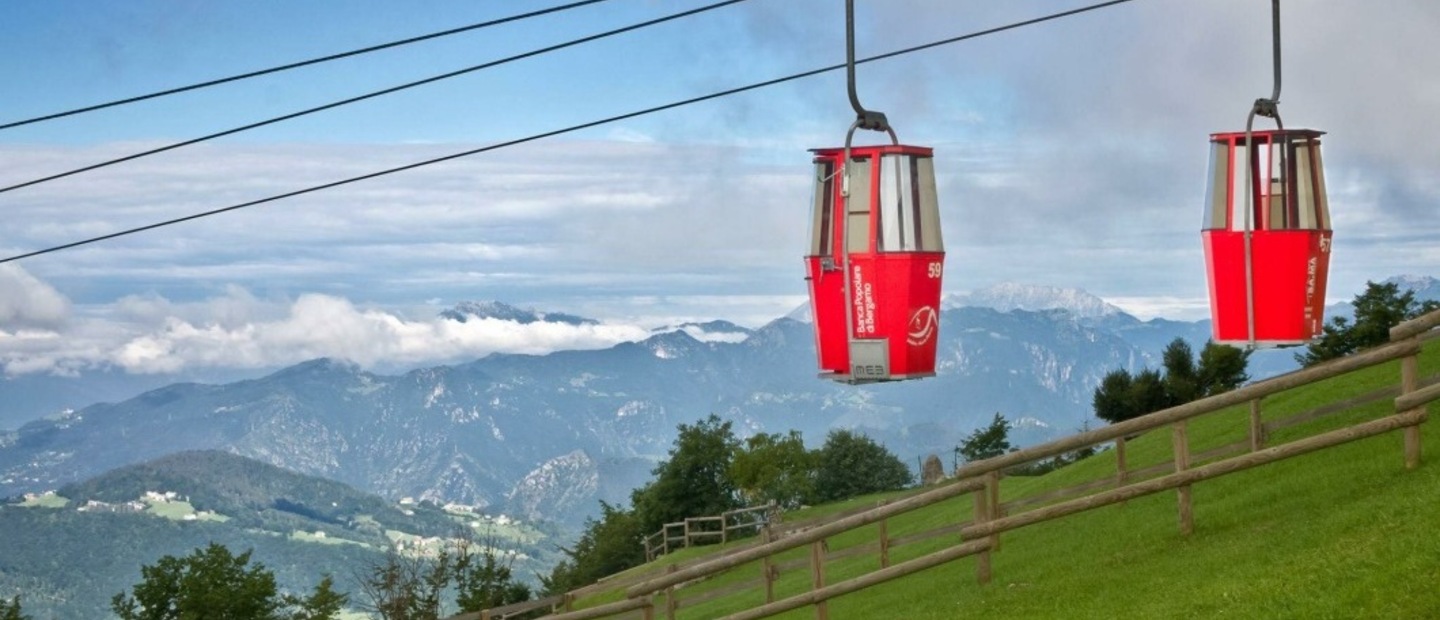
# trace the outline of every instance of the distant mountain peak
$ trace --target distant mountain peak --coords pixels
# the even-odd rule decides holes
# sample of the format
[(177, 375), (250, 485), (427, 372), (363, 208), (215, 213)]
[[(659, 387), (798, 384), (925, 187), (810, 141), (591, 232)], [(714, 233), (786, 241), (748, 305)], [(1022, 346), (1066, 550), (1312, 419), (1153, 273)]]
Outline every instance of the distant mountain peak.
[(438, 313), (441, 317), (463, 323), (471, 319), (492, 319), (513, 321), (522, 324), (527, 324), (540, 322), (559, 323), (574, 325), (598, 325), (599, 321), (565, 313), (553, 312), (542, 312), (531, 309), (525, 309), (502, 302), (501, 301), (462, 301), (453, 308)]
[(1082, 289), (1012, 283), (1002, 283), (970, 292), (947, 295), (941, 304), (944, 308), (953, 308), (969, 306), (990, 308), (1003, 312), (1014, 310), (1036, 311), (1057, 309), (1066, 311), (1080, 318), (1097, 318), (1123, 313), (1121, 309)]
[(675, 359), (689, 356), (692, 351), (697, 348), (704, 348), (705, 344), (689, 332), (685, 330), (675, 330), (654, 335), (646, 339), (643, 343), (658, 359)]
[(1385, 283), (1395, 283), (1402, 286), (1413, 287), (1429, 287), (1440, 283), (1435, 277), (1413, 274), (1401, 274), (1386, 279)]
[(322, 357), (302, 362), (275, 372), (271, 375), (276, 377), (285, 376), (294, 376), (310, 374), (359, 374), (364, 371), (358, 364), (350, 360), (327, 357)]
[(789, 319), (803, 323), (813, 323), (813, 313), (810, 301), (801, 304), (783, 317)]
[(723, 342), (736, 343), (745, 341), (754, 331), (721, 319), (704, 322), (689, 322), (652, 329), (652, 334), (661, 334), (675, 332), (682, 332), (695, 339), (702, 342)]
[(1417, 300), (1440, 299), (1440, 279), (1429, 276), (1410, 274), (1403, 274), (1388, 278), (1383, 282), (1396, 284), (1400, 291), (1414, 291)]

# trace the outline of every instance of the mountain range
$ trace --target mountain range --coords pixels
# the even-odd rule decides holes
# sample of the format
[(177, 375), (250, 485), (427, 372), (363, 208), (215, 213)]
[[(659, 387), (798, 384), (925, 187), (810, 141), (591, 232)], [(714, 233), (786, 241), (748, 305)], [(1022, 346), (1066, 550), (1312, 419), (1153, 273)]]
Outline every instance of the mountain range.
[[(796, 430), (814, 447), (833, 429), (859, 429), (910, 463), (928, 454), (952, 455), (958, 442), (999, 412), (1015, 423), (1012, 440), (1023, 445), (1070, 433), (1089, 422), (1092, 392), (1102, 375), (1117, 368), (1157, 367), (1160, 350), (1172, 339), (1182, 336), (1198, 349), (1208, 335), (1208, 322), (1142, 321), (1079, 290), (1009, 287), (946, 300), (934, 379), (850, 387), (816, 379), (812, 327), (797, 318), (783, 317), (753, 331), (724, 321), (667, 327), (645, 339), (601, 350), (556, 352), (546, 355), (495, 354), (467, 363), (418, 369), (395, 375), (375, 374), (343, 360), (317, 359), (261, 377), (219, 384), (180, 383), (152, 390), (133, 398), (69, 410), (0, 434), (0, 497), (52, 489), (119, 467), (183, 450), (219, 449), (302, 473), (337, 480), (393, 501), (403, 497), (474, 505), (485, 511), (577, 525), (598, 511), (598, 500), (623, 504), (669, 449), (679, 424), (690, 424), (712, 413), (732, 422), (738, 435)], [(512, 321), (590, 321), (574, 315), (525, 311), (497, 302), (463, 304), (445, 312), (456, 320), (502, 317)], [(1252, 357), (1251, 376), (1259, 377), (1293, 368), (1292, 351), (1270, 351)]]

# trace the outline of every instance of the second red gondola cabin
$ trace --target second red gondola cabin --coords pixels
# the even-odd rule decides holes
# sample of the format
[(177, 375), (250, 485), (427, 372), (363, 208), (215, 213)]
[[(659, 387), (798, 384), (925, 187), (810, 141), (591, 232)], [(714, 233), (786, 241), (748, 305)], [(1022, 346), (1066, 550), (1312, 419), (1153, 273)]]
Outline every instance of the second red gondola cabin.
[(1248, 145), (1245, 132), (1213, 134), (1203, 237), (1211, 308), (1213, 340), (1221, 343), (1249, 347), (1301, 345), (1321, 335), (1332, 234), (1320, 150), (1320, 131), (1301, 129), (1252, 131)]

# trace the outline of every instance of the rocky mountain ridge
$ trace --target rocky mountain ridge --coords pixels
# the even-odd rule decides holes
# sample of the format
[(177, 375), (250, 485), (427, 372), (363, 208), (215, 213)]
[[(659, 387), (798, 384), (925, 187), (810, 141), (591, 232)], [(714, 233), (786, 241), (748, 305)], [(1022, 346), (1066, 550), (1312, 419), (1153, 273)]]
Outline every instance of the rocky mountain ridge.
[(494, 355), (466, 364), (421, 369), (394, 376), (377, 375), (342, 361), (323, 359), (300, 364), (258, 379), (219, 385), (175, 384), (120, 403), (94, 405), (61, 417), (32, 422), (0, 439), (0, 496), (50, 489), (108, 469), (186, 449), (221, 449), (304, 473), (332, 478), (391, 499), (407, 496), (477, 505), (526, 517), (588, 515), (600, 499), (622, 503), (670, 447), (676, 427), (714, 413), (734, 421), (739, 433), (799, 431), (816, 444), (833, 428), (860, 428), (905, 458), (951, 450), (957, 440), (998, 410), (1013, 418), (1031, 417), (1062, 433), (1079, 426), (1087, 415), (1090, 386), (1110, 367), (1139, 363), (1145, 354), (1110, 333), (1083, 324), (1064, 314), (966, 308), (944, 311), (938, 377), (932, 380), (855, 388), (815, 379), (811, 326), (780, 318), (737, 341), (701, 341), (682, 329), (597, 351), (565, 351), (544, 356)]

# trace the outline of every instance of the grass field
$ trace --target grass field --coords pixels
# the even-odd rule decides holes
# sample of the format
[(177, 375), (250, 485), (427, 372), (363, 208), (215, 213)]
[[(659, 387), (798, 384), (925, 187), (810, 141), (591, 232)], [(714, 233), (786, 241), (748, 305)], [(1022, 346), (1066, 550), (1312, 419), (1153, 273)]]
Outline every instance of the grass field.
[(174, 520), (183, 520), (192, 515), (195, 520), (222, 522), (228, 521), (229, 517), (213, 512), (205, 511), (197, 512), (189, 502), (176, 500), (164, 501), (144, 500), (148, 506), (147, 511), (157, 516)]
[[(831, 618), (1440, 618), (1440, 421), (1422, 426), (1426, 457), (1418, 470), (1404, 470), (1400, 432), (1394, 432), (1199, 483), (1193, 487), (1195, 532), (1186, 538), (1180, 534), (1174, 490), (1005, 533), (1000, 550), (993, 554), (993, 582), (977, 585), (972, 557), (829, 601)], [(1268, 422), (1399, 383), (1399, 362), (1390, 363), (1264, 399), (1263, 416)], [(711, 618), (762, 604), (764, 591), (755, 583), (761, 571), (757, 562), (681, 589), (681, 618)], [(1005, 478), (1001, 498), (1008, 500), (1114, 475), (1116, 464), (1112, 450), (1040, 478)], [(1192, 454), (1245, 439), (1248, 409), (1238, 407), (1190, 421), (1188, 430)], [(968, 495), (890, 520), (888, 527), (891, 539), (969, 519), (972, 500)], [(1277, 431), (1268, 442), (1272, 446), (1393, 413), (1390, 399)], [(1160, 431), (1130, 441), (1126, 459), (1131, 470), (1171, 459), (1171, 433)], [(797, 563), (810, 553), (802, 547), (776, 558), (778, 562), (797, 561), (776, 583), (776, 599), (810, 590), (809, 567)], [(877, 554), (868, 552), (826, 563), (827, 584), (860, 575), (878, 568)], [(957, 537), (952, 535), (891, 549), (892, 564), (955, 544)], [(877, 541), (877, 527), (869, 526), (827, 540), (830, 554)], [(872, 497), (785, 516), (793, 521), (878, 502)], [(638, 571), (658, 571), (662, 565), (713, 554), (713, 547), (680, 551)], [(1440, 342), (1431, 342), (1421, 360), (1422, 377), (1440, 372)], [(729, 587), (738, 592), (709, 602), (685, 603)], [(582, 606), (620, 599), (614, 590), (582, 601)], [(779, 617), (813, 618), (809, 606)]]
[(48, 492), (37, 495), (31, 499), (26, 499), (19, 506), (26, 507), (51, 508), (63, 508), (67, 506), (70, 500), (53, 492)]
[(288, 538), (298, 541), (332, 545), (351, 544), (369, 548), (368, 544), (361, 542), (333, 536), (328, 536), (321, 532), (308, 532), (300, 530), (294, 530), (289, 534)]

